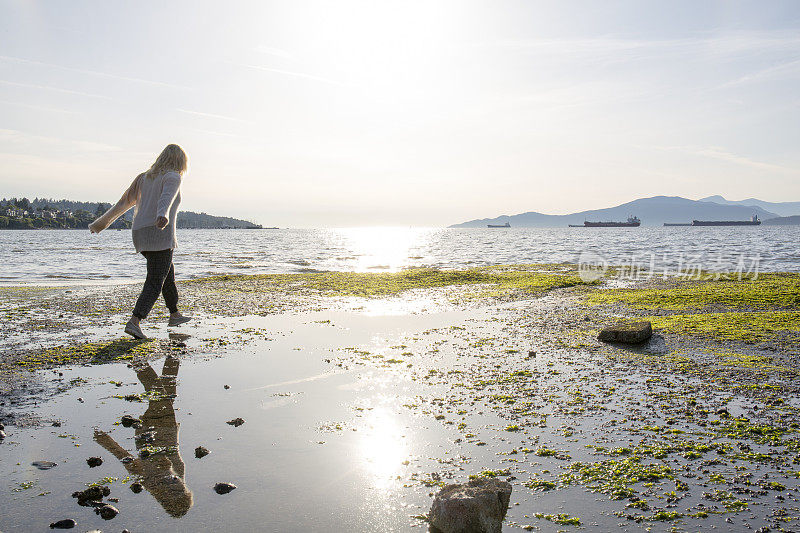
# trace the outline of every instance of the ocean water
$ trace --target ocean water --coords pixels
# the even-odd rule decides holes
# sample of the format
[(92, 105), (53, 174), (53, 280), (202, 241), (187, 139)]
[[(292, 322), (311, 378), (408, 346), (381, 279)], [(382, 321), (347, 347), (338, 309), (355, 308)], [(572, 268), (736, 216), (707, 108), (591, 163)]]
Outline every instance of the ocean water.
[[(394, 271), (411, 267), (464, 268), (494, 264), (572, 262), (612, 265), (631, 265), (660, 275), (695, 269), (762, 272), (800, 271), (800, 227), (759, 227), (590, 228), (520, 228), (498, 229), (384, 228), (244, 230), (178, 230), (179, 245), (174, 260), (178, 280), (212, 275), (333, 271)], [(106, 284), (140, 281), (145, 275), (144, 261), (133, 249), (129, 230), (107, 231), (95, 236), (86, 231), (54, 230), (8, 231), (0, 231), (0, 285), (51, 285)]]

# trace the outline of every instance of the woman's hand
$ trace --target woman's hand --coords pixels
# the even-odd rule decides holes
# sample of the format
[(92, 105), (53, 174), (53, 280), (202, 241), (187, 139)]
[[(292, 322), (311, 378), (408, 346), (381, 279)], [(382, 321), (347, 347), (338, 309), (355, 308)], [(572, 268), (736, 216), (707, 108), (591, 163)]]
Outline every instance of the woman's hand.
[(156, 221), (156, 226), (157, 228), (162, 230), (167, 226), (169, 221), (166, 217), (160, 216), (159, 216)]

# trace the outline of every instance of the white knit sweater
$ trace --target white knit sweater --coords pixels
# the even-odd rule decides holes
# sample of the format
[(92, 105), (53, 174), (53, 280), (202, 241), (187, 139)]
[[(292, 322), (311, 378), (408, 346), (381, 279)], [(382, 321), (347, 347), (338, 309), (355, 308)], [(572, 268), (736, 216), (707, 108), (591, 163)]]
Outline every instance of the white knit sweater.
[[(150, 178), (143, 173), (136, 177), (117, 203), (101, 216), (89, 225), (90, 230), (97, 233), (105, 229), (132, 207), (135, 207), (132, 229), (134, 245), (137, 252), (173, 249), (177, 247), (175, 232), (177, 211), (181, 200), (180, 189), (182, 178), (178, 172), (170, 171)], [(159, 215), (168, 218), (168, 225), (163, 229), (158, 229), (155, 224)]]

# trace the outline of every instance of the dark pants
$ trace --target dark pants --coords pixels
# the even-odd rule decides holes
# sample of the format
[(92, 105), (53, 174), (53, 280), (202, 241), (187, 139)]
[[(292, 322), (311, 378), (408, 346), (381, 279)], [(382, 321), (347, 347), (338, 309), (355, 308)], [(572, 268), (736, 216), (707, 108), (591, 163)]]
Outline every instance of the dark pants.
[(158, 251), (146, 251), (142, 252), (147, 261), (147, 276), (141, 293), (134, 308), (133, 315), (143, 320), (148, 315), (160, 294), (163, 294), (164, 300), (171, 313), (177, 312), (178, 294), (174, 276), (174, 267), (172, 263), (173, 251), (170, 249)]

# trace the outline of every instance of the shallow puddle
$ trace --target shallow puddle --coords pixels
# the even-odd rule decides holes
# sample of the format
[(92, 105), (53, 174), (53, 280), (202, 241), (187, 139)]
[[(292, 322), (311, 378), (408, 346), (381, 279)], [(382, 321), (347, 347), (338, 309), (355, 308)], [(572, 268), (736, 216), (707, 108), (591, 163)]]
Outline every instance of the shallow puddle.
[[(120, 511), (113, 524), (115, 529), (194, 531), (223, 524), (231, 530), (395, 530), (421, 523), (410, 517), (426, 513), (429, 503), (428, 490), (404, 488), (409, 471), (432, 458), (457, 454), (456, 433), (403, 407), (417, 395), (431, 393), (395, 369), (363, 368), (345, 371), (334, 363), (336, 356), (351, 347), (377, 352), (412, 332), (451, 323), (456, 314), (391, 316), (348, 313), (223, 320), (209, 327), (186, 328), (188, 350), (206, 354), (163, 358), (131, 367), (125, 364), (88, 365), (62, 369), (61, 382), (81, 380), (86, 382), (31, 409), (45, 423), (40, 427), (8, 428), (9, 436), (3, 444), (0, 474), (6, 487), (0, 496), (3, 531), (45, 530), (55, 520), (73, 517), (81, 530), (109, 527), (90, 507), (80, 507), (70, 495), (92, 483), (107, 483)], [(247, 343), (232, 349), (223, 344), (216, 353), (209, 349), (222, 338), (247, 335)], [(218, 495), (211, 488), (218, 482), (231, 482), (238, 487), (227, 495)], [(142, 420), (142, 428), (123, 427), (119, 422), (125, 413)], [(103, 458), (103, 465), (90, 469), (85, 460), (93, 455)], [(47, 460), (58, 464), (50, 470), (40, 470), (31, 463)], [(198, 460), (193, 450), (204, 445), (211, 453)], [(130, 489), (140, 479), (145, 490), (137, 495)], [(246, 422), (238, 427), (225, 423), (239, 416)], [(43, 379), (54, 379), (56, 373), (44, 371)]]
[[(395, 531), (428, 528), (422, 519), (441, 483), (466, 481), (470, 475), (494, 471), (515, 485), (505, 528), (531, 527), (545, 532), (575, 528), (536, 518), (534, 513), (579, 515), (583, 526), (593, 530), (669, 530), (676, 522), (634, 522), (617, 514), (626, 505), (575, 484), (543, 491), (524, 485), (533, 478), (557, 481), (573, 461), (602, 461), (586, 444), (629, 445), (628, 418), (647, 416), (660, 425), (652, 412), (660, 385), (642, 387), (646, 380), (623, 365), (600, 365), (583, 349), (547, 345), (526, 322), (529, 304), (430, 312), (430, 301), (409, 308), (396, 301), (388, 305), (369, 304), (349, 310), (197, 321), (172, 338), (187, 352), (153, 361), (65, 367), (39, 374), (53, 386), (73, 384), (49, 399), (18, 406), (38, 418), (42, 425), (10, 426), (0, 451), (0, 523), (2, 531), (42, 531), (59, 519), (74, 518), (79, 532), (94, 529), (144, 531)], [(109, 524), (70, 495), (94, 483), (107, 485), (120, 513)], [(709, 515), (703, 527), (733, 528), (723, 514)], [(680, 509), (708, 502), (700, 490), (680, 501)], [(647, 488), (641, 494), (662, 503), (668, 487)], [(219, 482), (236, 484), (236, 490), (220, 495), (212, 489)], [(692, 478), (701, 467), (688, 461), (683, 476)], [(753, 512), (765, 517), (769, 504), (753, 502)], [(120, 423), (124, 414), (142, 421), (130, 428)], [(149, 326), (155, 337), (168, 337), (164, 326)], [(90, 469), (87, 458), (101, 456), (101, 465)], [(198, 459), (194, 450), (202, 445), (211, 453)], [(537, 354), (527, 352), (538, 341)]]

